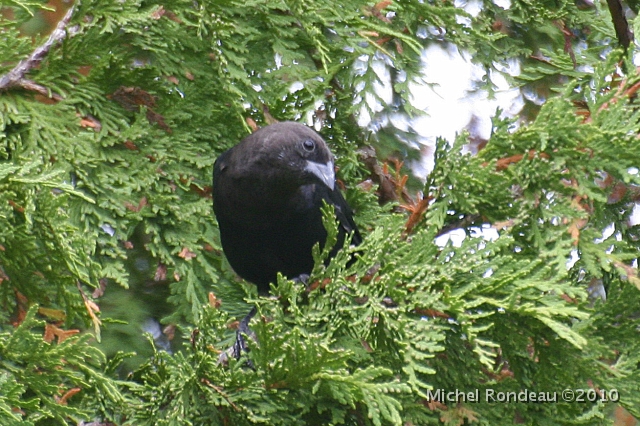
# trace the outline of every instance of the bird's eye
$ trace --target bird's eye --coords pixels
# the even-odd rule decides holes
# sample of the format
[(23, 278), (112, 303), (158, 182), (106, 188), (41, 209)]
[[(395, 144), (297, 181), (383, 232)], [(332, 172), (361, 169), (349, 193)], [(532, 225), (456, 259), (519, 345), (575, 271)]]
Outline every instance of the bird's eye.
[(316, 145), (314, 141), (308, 139), (304, 141), (303, 141), (302, 145), (305, 151), (311, 152), (315, 149)]

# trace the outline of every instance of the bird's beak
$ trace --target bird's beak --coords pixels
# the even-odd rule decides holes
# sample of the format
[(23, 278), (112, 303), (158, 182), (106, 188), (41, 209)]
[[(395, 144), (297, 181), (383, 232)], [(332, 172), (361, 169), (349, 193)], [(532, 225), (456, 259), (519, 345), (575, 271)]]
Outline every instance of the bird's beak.
[(334, 165), (332, 161), (323, 164), (311, 161), (307, 161), (306, 165), (305, 170), (311, 173), (317, 177), (327, 186), (333, 191), (335, 186), (335, 178)]

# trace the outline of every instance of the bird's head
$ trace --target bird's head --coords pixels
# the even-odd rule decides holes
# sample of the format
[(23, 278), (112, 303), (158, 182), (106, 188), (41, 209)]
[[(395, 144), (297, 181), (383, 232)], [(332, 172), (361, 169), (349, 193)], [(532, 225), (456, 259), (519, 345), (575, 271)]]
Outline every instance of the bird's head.
[(247, 139), (254, 145), (252, 151), (258, 154), (260, 165), (264, 170), (272, 170), (281, 177), (305, 184), (312, 183), (321, 183), (333, 190), (335, 186), (335, 177), (333, 156), (326, 143), (316, 132), (304, 125), (292, 122), (280, 122), (258, 130)]

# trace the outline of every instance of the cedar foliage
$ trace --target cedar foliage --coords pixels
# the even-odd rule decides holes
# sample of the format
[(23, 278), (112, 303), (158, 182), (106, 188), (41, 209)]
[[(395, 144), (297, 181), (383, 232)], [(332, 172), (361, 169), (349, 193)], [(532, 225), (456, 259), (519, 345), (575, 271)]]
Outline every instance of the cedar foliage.
[[(606, 424), (614, 402), (558, 403), (454, 403), (429, 401), (430, 390), (561, 392), (564, 388), (618, 390), (621, 405), (640, 416), (638, 229), (627, 222), (638, 198), (639, 122), (636, 93), (640, 80), (627, 54), (611, 47), (616, 34), (604, 1), (582, 10), (572, 2), (513, 2), (507, 10), (485, 0), (478, 15), (470, 15), (452, 2), (278, 1), (76, 1), (60, 28), (63, 33), (12, 82), (1, 80), (46, 42), (47, 35), (29, 39), (19, 30), (44, 9), (43, 2), (15, 0), (3, 3), (0, 48), (0, 317), (0, 425), (89, 423), (145, 425), (354, 424)], [(259, 298), (251, 285), (238, 283), (223, 257), (211, 207), (210, 180), (214, 158), (248, 133), (253, 123), (312, 117), (325, 125), (321, 131), (334, 150), (349, 200), (366, 240), (359, 248), (346, 248), (325, 268), (326, 251), (317, 250), (311, 290), (281, 278), (269, 298)], [(439, 140), (434, 170), (421, 187), (425, 198), (411, 197), (402, 177), (381, 166), (373, 176), (356, 150), (368, 140), (384, 152), (405, 149), (400, 138), (367, 133), (354, 123), (368, 96), (378, 99), (374, 63), (382, 61), (394, 73), (394, 102), (371, 115), (418, 114), (410, 105), (410, 83), (419, 81), (422, 49), (433, 43), (458, 45), (489, 71), (517, 58), (523, 71), (513, 82), (527, 90), (549, 88), (549, 100), (539, 109), (530, 104), (529, 121), (495, 119), (489, 144), (475, 156), (463, 149), (469, 137), (462, 133), (452, 145)], [(145, 256), (144, 280), (169, 289), (164, 321), (179, 326), (175, 339), (186, 343), (174, 354), (159, 350), (132, 371), (122, 368), (122, 351), (106, 358), (96, 341), (113, 326), (99, 309), (108, 293), (132, 286), (120, 302), (130, 311), (150, 294), (135, 288), (140, 256)], [(251, 324), (258, 337), (246, 358), (218, 366), (218, 353), (233, 341), (232, 322), (251, 305), (257, 304), (259, 315)], [(401, 200), (381, 206), (367, 185), (355, 186), (368, 178), (394, 183)], [(468, 234), (460, 246), (437, 246), (435, 238), (456, 227)], [(595, 283), (606, 288), (606, 301), (588, 296)], [(496, 228), (500, 237), (487, 241), (478, 230)], [(325, 221), (331, 236), (336, 224)], [(347, 267), (352, 252), (358, 260)]]

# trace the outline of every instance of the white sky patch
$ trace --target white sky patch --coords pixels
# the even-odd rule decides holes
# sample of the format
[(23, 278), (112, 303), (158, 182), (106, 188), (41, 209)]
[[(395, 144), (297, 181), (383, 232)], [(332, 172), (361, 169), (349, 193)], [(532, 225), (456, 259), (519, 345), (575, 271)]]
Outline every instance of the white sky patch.
[(463, 241), (466, 237), (466, 232), (462, 229), (455, 229), (436, 238), (435, 242), (438, 246), (443, 247), (450, 241), (454, 247), (460, 247)]
[(506, 10), (510, 9), (511, 5), (511, 1), (509, 0), (493, 0), (493, 3), (499, 7), (500, 7)]
[(595, 243), (599, 244), (603, 242), (611, 236), (615, 230), (615, 226), (613, 224), (609, 224), (603, 231), (603, 235), (602, 238), (599, 238), (595, 239)]
[[(635, 203), (631, 216), (629, 220), (629, 226), (634, 226), (640, 224), (640, 203)], [(637, 176), (640, 171), (637, 167), (632, 167), (627, 170), (628, 175)]]
[(630, 226), (634, 226), (640, 224), (640, 204), (636, 203), (634, 206), (629, 222)]
[(471, 236), (474, 237), (482, 237), (488, 241), (495, 241), (499, 238), (499, 234), (496, 228), (493, 227), (489, 224), (483, 224), (482, 227), (476, 227), (470, 228)]
[(576, 251), (575, 249), (571, 251), (571, 258), (567, 260), (566, 264), (566, 268), (569, 269), (571, 269), (579, 259), (579, 255), (577, 249)]
[(110, 225), (106, 223), (100, 226), (100, 228), (106, 233), (110, 236), (112, 237), (114, 236), (116, 232), (114, 228)]
[(373, 83), (376, 93), (384, 102), (388, 104), (392, 102), (393, 98), (393, 94), (392, 87), (390, 82), (391, 80), (389, 68), (384, 61), (373, 61), (372, 67), (379, 80)]
[[(439, 236), (435, 240), (435, 242), (438, 246), (443, 247), (450, 242), (455, 247), (460, 247), (463, 241), (466, 237), (466, 233), (464, 229), (458, 228)], [(473, 227), (469, 229), (472, 238), (481, 237), (487, 241), (496, 241), (499, 237), (498, 231), (489, 224), (483, 224), (482, 227)]]
[[(378, 77), (378, 81), (373, 81), (373, 86), (375, 93), (367, 92), (365, 98), (366, 103), (371, 110), (376, 113), (385, 109), (378, 99), (389, 105), (393, 99), (393, 93), (389, 68), (384, 60), (375, 60), (370, 63), (373, 70)], [(358, 123), (361, 127), (365, 127), (371, 123), (372, 119), (367, 109), (362, 107), (358, 119)], [(362, 58), (359, 65), (356, 61), (356, 70), (360, 67), (365, 68), (369, 65), (367, 57)], [(363, 81), (360, 87), (355, 87), (358, 92), (364, 88)]]
[[(518, 88), (511, 88), (503, 73), (492, 71), (489, 76), (496, 88), (494, 96), (490, 98), (488, 92), (476, 89), (477, 82), (486, 75), (482, 67), (472, 64), (468, 53), (461, 52), (454, 46), (432, 45), (424, 51), (422, 59), (424, 64), (423, 79), (427, 84), (410, 83), (411, 96), (411, 104), (418, 109), (425, 111), (427, 115), (418, 117), (413, 120), (413, 126), (426, 144), (434, 146), (437, 137), (443, 137), (451, 143), (460, 132), (474, 120), (474, 128), (478, 136), (486, 140), (491, 136), (492, 124), (491, 119), (495, 115), (497, 108), (501, 108), (506, 116), (515, 116), (522, 108), (525, 103)], [(417, 176), (424, 178), (433, 168), (433, 158), (424, 157), (414, 170)], [(520, 72), (517, 62), (513, 62), (506, 66), (500, 67), (500, 71), (514, 75)]]
[(304, 87), (303, 83), (299, 82), (293, 82), (289, 88), (289, 92), (291, 93), (294, 93), (303, 89), (304, 89)]

